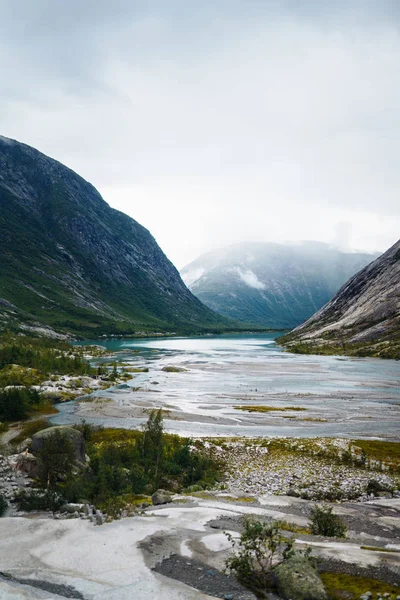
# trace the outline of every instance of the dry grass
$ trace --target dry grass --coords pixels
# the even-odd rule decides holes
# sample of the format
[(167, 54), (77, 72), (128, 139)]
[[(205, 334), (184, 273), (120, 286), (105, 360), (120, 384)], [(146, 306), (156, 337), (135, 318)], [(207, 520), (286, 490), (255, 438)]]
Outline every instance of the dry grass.
[(305, 411), (308, 409), (301, 407), (290, 406), (286, 407), (276, 407), (260, 405), (252, 405), (248, 406), (244, 405), (234, 406), (235, 410), (240, 410), (248, 412), (254, 412), (265, 413), (277, 411)]

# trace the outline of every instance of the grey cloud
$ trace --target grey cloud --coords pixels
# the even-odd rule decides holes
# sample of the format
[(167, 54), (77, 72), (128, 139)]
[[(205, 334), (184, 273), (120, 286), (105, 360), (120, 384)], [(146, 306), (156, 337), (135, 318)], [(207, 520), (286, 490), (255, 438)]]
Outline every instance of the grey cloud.
[[(150, 2), (114, 1), (0, 0), (0, 129), (2, 134), (22, 140), (66, 163), (103, 190), (107, 200), (145, 223), (175, 258), (222, 242), (270, 237), (335, 237), (336, 223), (350, 222), (350, 242), (373, 248), (391, 243), (394, 230), (387, 219), (399, 225), (399, 123), (400, 83), (397, 72), (400, 65), (399, 2), (387, 0), (217, 0), (198, 3), (177, 0)], [(376, 231), (369, 233), (371, 214), (383, 217)], [(190, 211), (196, 212), (195, 228)]]

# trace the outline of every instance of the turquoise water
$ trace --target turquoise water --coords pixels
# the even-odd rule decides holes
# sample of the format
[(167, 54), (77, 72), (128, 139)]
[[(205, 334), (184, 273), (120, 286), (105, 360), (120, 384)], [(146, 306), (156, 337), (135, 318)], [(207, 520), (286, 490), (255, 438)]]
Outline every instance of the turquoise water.
[[(95, 340), (86, 343), (100, 344), (118, 353), (118, 361), (149, 368), (149, 372), (135, 375), (126, 385), (95, 393), (99, 397), (112, 398), (121, 409), (121, 414), (115, 411), (105, 416), (93, 414), (85, 418), (89, 421), (110, 426), (139, 427), (145, 420), (128, 410), (139, 405), (151, 408), (162, 406), (171, 410), (172, 418), (166, 420), (167, 428), (173, 432), (192, 435), (256, 436), (263, 435), (378, 437), (389, 439), (400, 439), (400, 363), (395, 361), (297, 355), (284, 352), (274, 341), (276, 334), (265, 334), (119, 340)], [(308, 409), (303, 413), (246, 413), (234, 409), (235, 405), (295, 406)], [(80, 419), (74, 403), (66, 403), (58, 406), (61, 412), (53, 418), (54, 422), (70, 422)], [(185, 368), (183, 373), (165, 373), (162, 368), (169, 365)], [(303, 421), (302, 414), (319, 421)]]

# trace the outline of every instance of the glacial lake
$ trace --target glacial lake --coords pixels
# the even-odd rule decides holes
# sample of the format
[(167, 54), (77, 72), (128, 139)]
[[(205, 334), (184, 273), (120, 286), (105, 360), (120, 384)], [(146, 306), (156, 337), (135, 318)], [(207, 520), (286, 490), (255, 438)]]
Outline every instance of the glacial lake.
[[(287, 353), (275, 343), (276, 333), (264, 334), (229, 335), (182, 338), (157, 338), (110, 340), (94, 340), (84, 343), (100, 345), (117, 352), (115, 359), (124, 369), (147, 368), (148, 372), (132, 374), (132, 378), (125, 383), (92, 394), (82, 402), (74, 401), (56, 405), (60, 413), (51, 418), (54, 424), (79, 422), (83, 419), (90, 423), (112, 427), (139, 428), (147, 419), (149, 409), (161, 407), (166, 410), (165, 425), (168, 431), (182, 435), (201, 436), (264, 436), (380, 438), (390, 440), (400, 440), (400, 362), (388, 360), (298, 355)], [(258, 406), (286, 409), (261, 413), (237, 410), (238, 406)], [(183, 370), (179, 372), (168, 372), (162, 369), (173, 366)], [(115, 360), (109, 358), (94, 360), (94, 364)]]

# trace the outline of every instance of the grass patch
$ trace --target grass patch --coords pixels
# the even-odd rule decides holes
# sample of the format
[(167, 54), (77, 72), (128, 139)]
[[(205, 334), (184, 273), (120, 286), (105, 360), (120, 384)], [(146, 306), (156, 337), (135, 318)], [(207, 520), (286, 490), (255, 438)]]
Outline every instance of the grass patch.
[(308, 409), (301, 407), (290, 406), (286, 407), (276, 407), (260, 405), (253, 405), (249, 406), (241, 405), (239, 406), (234, 406), (235, 410), (240, 410), (248, 412), (255, 412), (264, 413), (278, 411), (305, 411)]
[(128, 368), (124, 368), (124, 372), (131, 373), (145, 373), (149, 372), (149, 368), (147, 367), (141, 367), (143, 368), (135, 367), (130, 367)]
[(309, 527), (304, 526), (300, 526), (296, 524), (292, 523), (284, 522), (280, 522), (280, 529), (284, 531), (286, 531), (297, 534), (310, 535), (311, 531)]
[(369, 551), (377, 551), (391, 553), (399, 553), (400, 551), (398, 550), (380, 547), (372, 546), (361, 546), (361, 549)]
[(331, 600), (336, 600), (344, 597), (342, 593), (352, 594), (351, 598), (358, 599), (363, 594), (369, 591), (374, 595), (387, 593), (392, 594), (396, 597), (400, 593), (400, 588), (369, 577), (354, 576), (346, 574), (328, 573), (322, 573), (321, 577)]
[(172, 373), (176, 373), (185, 372), (188, 370), (183, 368), (174, 366), (166, 366), (162, 368), (162, 371)]
[(22, 442), (26, 439), (32, 437), (35, 433), (52, 426), (46, 419), (40, 418), (42, 419), (37, 419), (25, 422), (22, 426), (20, 433), (12, 440), (12, 444), (18, 444)]
[(216, 499), (219, 500), (230, 502), (235, 503), (233, 502), (250, 503), (254, 503), (258, 500), (254, 497), (250, 496), (232, 497), (234, 496), (217, 496)]
[(400, 443), (375, 440), (356, 440), (351, 444), (356, 448), (361, 449), (361, 452), (364, 452), (367, 460), (372, 460), (385, 465), (391, 469), (400, 471)]

